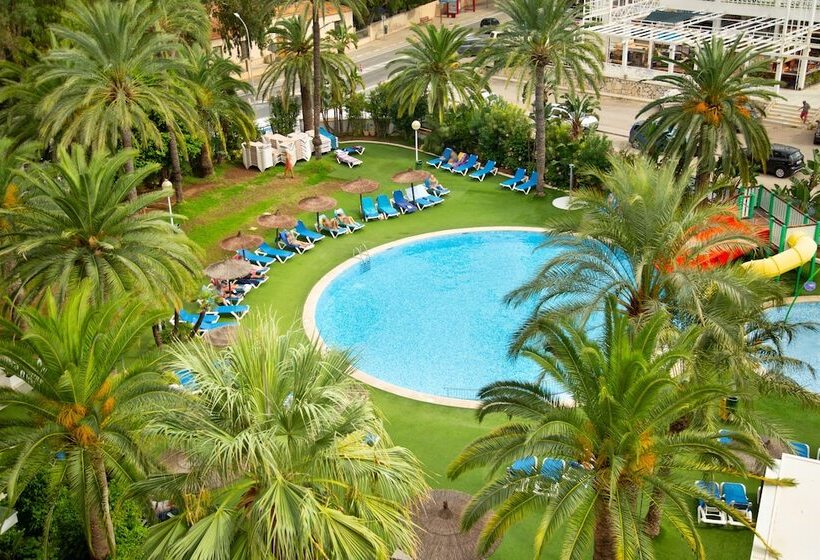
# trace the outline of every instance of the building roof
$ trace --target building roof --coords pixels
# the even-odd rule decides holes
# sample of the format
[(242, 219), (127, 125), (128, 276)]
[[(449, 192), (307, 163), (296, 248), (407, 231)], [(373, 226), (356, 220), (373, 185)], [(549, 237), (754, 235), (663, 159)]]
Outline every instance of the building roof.
[[(817, 558), (817, 515), (820, 502), (820, 461), (784, 453), (773, 468), (767, 469), (766, 477), (772, 479), (793, 479), (797, 486), (777, 486), (769, 484), (764, 486), (759, 506), (756, 529), (766, 542), (780, 554), (780, 560), (812, 560)], [(768, 551), (759, 537), (755, 537), (750, 560), (774, 560), (778, 557)]]

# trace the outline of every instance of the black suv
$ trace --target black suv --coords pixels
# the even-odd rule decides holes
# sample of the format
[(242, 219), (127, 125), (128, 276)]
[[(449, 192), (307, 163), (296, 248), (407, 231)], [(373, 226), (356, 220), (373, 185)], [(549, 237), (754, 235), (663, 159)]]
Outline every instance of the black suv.
[[(652, 125), (643, 121), (636, 121), (632, 126), (629, 133), (629, 143), (633, 148), (641, 150), (647, 150), (649, 137), (653, 134)], [(665, 134), (661, 135), (655, 142), (654, 151), (659, 153), (664, 151), (666, 147), (673, 138), (675, 133), (675, 130), (667, 130)]]
[[(770, 155), (766, 162), (764, 168), (766, 173), (771, 174), (779, 178), (789, 177), (801, 169), (804, 165), (804, 157), (801, 151), (796, 147), (780, 144), (772, 144), (772, 150)], [(748, 150), (746, 155), (750, 157)]]

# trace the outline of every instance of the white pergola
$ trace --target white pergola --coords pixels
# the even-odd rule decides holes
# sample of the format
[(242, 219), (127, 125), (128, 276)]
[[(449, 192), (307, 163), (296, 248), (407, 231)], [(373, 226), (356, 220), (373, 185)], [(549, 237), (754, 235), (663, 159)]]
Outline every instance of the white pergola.
[(772, 469), (767, 469), (766, 477), (770, 479), (793, 479), (797, 486), (785, 486), (765, 485), (762, 492), (756, 524), (756, 529), (769, 545), (779, 553), (779, 557), (769, 552), (758, 537), (755, 538), (750, 560), (814, 560), (818, 558), (817, 534), (818, 530), (818, 509), (820, 502), (820, 461), (788, 454), (784, 454)]
[[(628, 50), (631, 41), (646, 41), (649, 46), (648, 64), (651, 65), (652, 53), (658, 44), (669, 48), (669, 58), (674, 58), (675, 49), (680, 46), (694, 46), (717, 35), (728, 41), (739, 40), (744, 47), (752, 47), (777, 63), (775, 80), (781, 78), (784, 60), (796, 58), (800, 60), (798, 72), (798, 88), (804, 87), (808, 61), (818, 59), (810, 57), (810, 48), (820, 46), (812, 43), (813, 34), (820, 31), (820, 22), (816, 21), (818, 0), (745, 0), (723, 1), (678, 0), (675, 4), (676, 10), (665, 8), (660, 0), (590, 0), (585, 6), (584, 19), (595, 33), (607, 40), (607, 44), (620, 43), (623, 47), (622, 65), (626, 71), (628, 60)], [(737, 6), (755, 8), (744, 15)], [(668, 15), (671, 21), (649, 16)], [(666, 71), (672, 72), (675, 66), (670, 64)], [(708, 11), (693, 8), (708, 7)], [(747, 15), (758, 12), (766, 15)]]

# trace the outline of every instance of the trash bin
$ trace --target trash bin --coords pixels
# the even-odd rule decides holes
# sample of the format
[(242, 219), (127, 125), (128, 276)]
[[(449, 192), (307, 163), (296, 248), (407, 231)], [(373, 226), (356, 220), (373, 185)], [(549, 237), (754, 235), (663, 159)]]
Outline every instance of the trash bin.
[(418, 160), (415, 163), (415, 169), (417, 170), (422, 169), (422, 161)]

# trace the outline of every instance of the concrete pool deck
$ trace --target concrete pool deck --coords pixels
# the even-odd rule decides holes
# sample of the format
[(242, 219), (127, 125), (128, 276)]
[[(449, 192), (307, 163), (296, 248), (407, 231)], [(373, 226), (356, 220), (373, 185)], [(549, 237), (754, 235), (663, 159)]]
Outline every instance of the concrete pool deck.
[[(367, 372), (354, 368), (352, 377), (375, 388), (406, 398), (427, 403), (453, 407), (474, 409), (479, 406), (479, 400), (460, 399), (435, 395), (410, 389), (387, 382)], [(326, 288), (342, 273), (361, 262), (361, 257), (352, 257), (339, 264), (323, 276), (313, 287), (309, 293), (303, 308), (302, 321), (305, 333), (312, 340), (318, 341), (325, 350), (329, 348), (322, 338), (316, 323), (316, 313), (320, 297)], [(394, 248), (427, 239), (456, 234), (501, 231), (544, 232), (543, 228), (523, 226), (489, 226), (487, 227), (473, 227), (442, 230), (411, 236), (377, 246), (367, 251), (369, 257)]]

